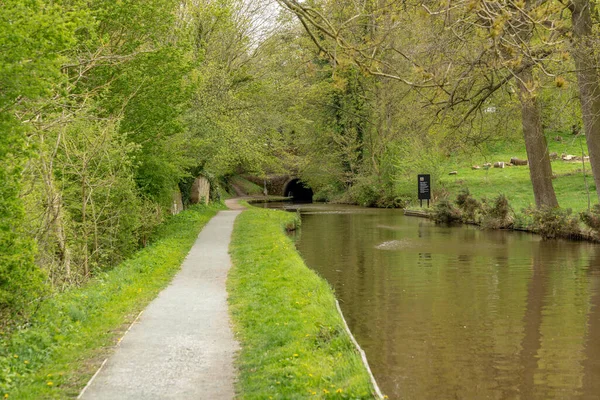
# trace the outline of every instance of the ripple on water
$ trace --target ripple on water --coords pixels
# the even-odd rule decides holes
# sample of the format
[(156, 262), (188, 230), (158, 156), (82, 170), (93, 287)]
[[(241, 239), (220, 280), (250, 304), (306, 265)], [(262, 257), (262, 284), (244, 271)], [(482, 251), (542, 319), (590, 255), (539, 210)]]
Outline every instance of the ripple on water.
[(403, 239), (399, 240), (392, 240), (383, 242), (375, 246), (376, 249), (383, 250), (399, 250), (407, 248), (414, 246), (414, 245), (410, 240), (406, 239)]

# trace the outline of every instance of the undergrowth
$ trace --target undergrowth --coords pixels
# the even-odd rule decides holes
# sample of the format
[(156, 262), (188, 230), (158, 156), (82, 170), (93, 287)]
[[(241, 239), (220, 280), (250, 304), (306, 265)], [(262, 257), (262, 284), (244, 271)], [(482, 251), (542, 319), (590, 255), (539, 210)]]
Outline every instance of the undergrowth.
[(284, 233), (285, 228), (289, 229), (299, 219), (296, 215), (280, 211), (251, 209), (238, 216), (234, 230), (231, 249), (234, 266), (230, 273), (228, 283), (229, 298), (236, 334), (243, 347), (237, 362), (240, 372), (237, 388), (239, 397), (249, 399), (271, 399), (332, 398), (365, 399), (374, 398), (368, 375), (357, 353), (345, 331), (342, 320), (337, 312), (333, 292), (326, 282), (307, 267), (297, 252), (291, 240)]
[(58, 399), (75, 397), (99, 366), (127, 327), (137, 315), (168, 283), (179, 268), (201, 229), (222, 206), (195, 206), (169, 220), (158, 228), (148, 246), (112, 270), (101, 274), (83, 287), (67, 291), (49, 298), (43, 302), (30, 320), (9, 332), (0, 332), (0, 398), (15, 399)]

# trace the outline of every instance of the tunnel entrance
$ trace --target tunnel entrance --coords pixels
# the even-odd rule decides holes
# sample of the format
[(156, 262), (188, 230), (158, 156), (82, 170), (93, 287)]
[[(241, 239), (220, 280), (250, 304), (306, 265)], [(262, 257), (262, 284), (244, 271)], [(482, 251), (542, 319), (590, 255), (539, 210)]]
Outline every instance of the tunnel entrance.
[(313, 192), (311, 188), (307, 186), (302, 182), (298, 179), (294, 179), (287, 183), (284, 189), (284, 196), (292, 197), (294, 201), (301, 202), (312, 202)]

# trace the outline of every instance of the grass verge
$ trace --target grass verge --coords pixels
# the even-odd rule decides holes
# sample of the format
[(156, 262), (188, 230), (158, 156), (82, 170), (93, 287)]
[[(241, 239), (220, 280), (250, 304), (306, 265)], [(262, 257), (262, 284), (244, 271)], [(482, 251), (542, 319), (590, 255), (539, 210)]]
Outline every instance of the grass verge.
[(242, 345), (242, 350), (238, 358), (238, 365), (240, 372), (237, 390), (242, 399), (283, 399), (320, 398), (374, 399), (368, 375), (358, 354), (345, 331), (342, 320), (336, 309), (334, 294), (328, 284), (305, 265), (291, 240), (285, 235), (284, 229), (298, 224), (298, 217), (288, 212), (252, 208), (240, 215), (236, 222), (232, 239), (231, 250), (234, 267), (229, 274), (228, 285), (229, 298), (236, 334)]
[(112, 350), (131, 322), (168, 283), (179, 269), (202, 227), (211, 219), (222, 206), (196, 206), (175, 216), (159, 227), (150, 245), (109, 272), (99, 275), (83, 287), (67, 291), (45, 300), (27, 326), (8, 334), (0, 335), (0, 399), (59, 399), (76, 397), (102, 362)]

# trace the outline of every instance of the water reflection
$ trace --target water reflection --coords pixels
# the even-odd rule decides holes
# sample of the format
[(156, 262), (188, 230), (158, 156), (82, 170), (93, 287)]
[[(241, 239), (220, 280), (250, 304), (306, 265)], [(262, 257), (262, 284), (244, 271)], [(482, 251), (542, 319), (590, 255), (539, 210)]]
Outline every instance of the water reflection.
[(329, 281), (335, 289), (348, 323), (366, 352), (377, 380), (390, 398), (421, 399), (501, 399), (600, 398), (600, 247), (592, 244), (559, 241), (544, 242), (529, 234), (499, 231), (483, 231), (468, 226), (448, 228), (434, 225), (427, 220), (405, 217), (398, 211), (310, 205), (303, 219), (298, 247), (307, 263)]

